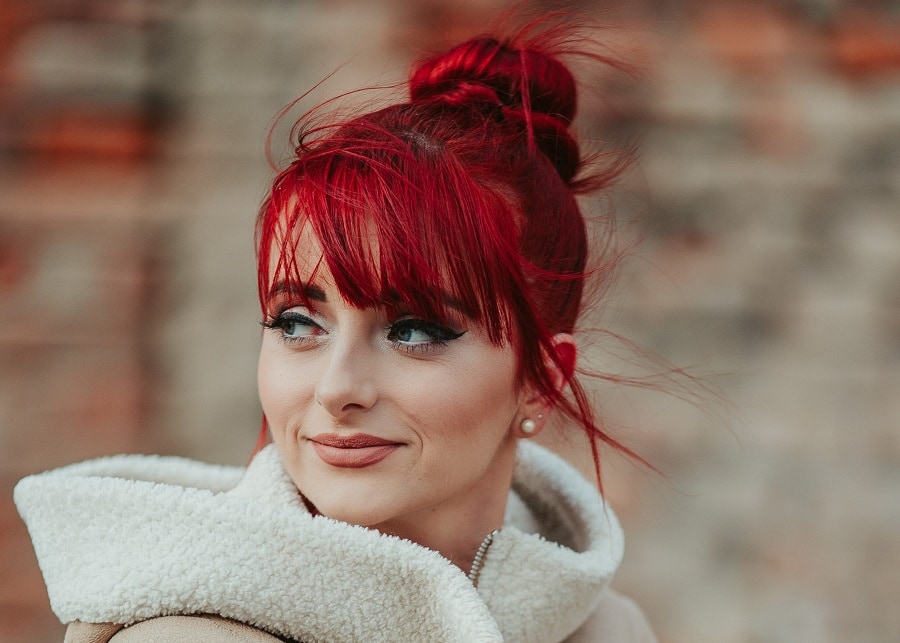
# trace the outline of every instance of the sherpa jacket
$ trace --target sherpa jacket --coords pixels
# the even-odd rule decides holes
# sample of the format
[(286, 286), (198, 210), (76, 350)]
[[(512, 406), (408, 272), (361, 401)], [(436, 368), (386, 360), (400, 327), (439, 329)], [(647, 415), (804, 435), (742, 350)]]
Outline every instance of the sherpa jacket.
[(655, 640), (639, 609), (607, 587), (624, 553), (622, 533), (614, 513), (602, 501), (594, 488), (563, 460), (538, 446), (522, 441), (504, 527), (489, 537), (480, 567), (468, 575), (432, 550), (373, 530), (311, 515), (284, 469), (274, 445), (263, 449), (246, 468), (216, 466), (174, 457), (123, 455), (85, 462), (23, 479), (15, 488), (15, 502), (30, 531), (55, 615), (69, 625), (67, 641), (100, 642), (206, 640), (261, 641), (481, 641), (650, 643)]

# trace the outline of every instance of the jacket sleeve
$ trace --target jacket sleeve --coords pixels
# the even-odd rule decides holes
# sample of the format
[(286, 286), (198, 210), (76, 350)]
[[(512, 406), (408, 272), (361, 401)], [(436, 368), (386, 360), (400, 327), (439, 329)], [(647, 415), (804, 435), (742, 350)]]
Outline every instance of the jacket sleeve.
[(139, 622), (127, 627), (109, 623), (97, 624), (77, 622), (70, 623), (66, 631), (65, 643), (194, 643), (198, 641), (218, 641), (224, 643), (278, 643), (282, 640), (256, 628), (233, 620), (210, 615), (193, 615), (189, 616), (167, 616), (154, 618)]
[(68, 624), (64, 639), (64, 643), (107, 643), (114, 634), (122, 629), (122, 625), (111, 623), (91, 623), (75, 621)]
[(610, 590), (606, 590), (592, 615), (572, 636), (567, 639), (565, 643), (659, 643), (641, 609), (630, 599)]

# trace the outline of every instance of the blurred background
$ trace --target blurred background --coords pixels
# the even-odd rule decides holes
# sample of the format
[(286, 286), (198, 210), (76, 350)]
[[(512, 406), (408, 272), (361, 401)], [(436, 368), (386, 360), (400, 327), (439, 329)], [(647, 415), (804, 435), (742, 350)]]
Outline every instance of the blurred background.
[[(609, 26), (599, 37), (643, 70), (641, 78), (589, 77), (577, 128), (602, 142), (641, 141), (641, 163), (599, 207), (615, 207), (628, 232), (642, 238), (599, 322), (676, 364), (691, 366), (730, 400), (684, 404), (672, 396), (603, 389), (597, 395), (620, 437), (669, 475), (663, 480), (611, 455), (604, 472), (605, 489), (626, 527), (628, 550), (616, 586), (642, 604), (663, 642), (900, 641), (900, 186), (900, 3), (893, 1), (598, 0), (566, 3)], [(0, 641), (61, 640), (29, 542), (11, 501), (11, 486), (25, 474), (91, 457), (120, 452), (174, 453), (221, 463), (244, 463), (252, 450), (260, 416), (254, 385), (259, 336), (252, 239), (255, 212), (270, 174), (263, 143), (275, 112), (341, 65), (339, 72), (304, 105), (361, 85), (402, 80), (412, 60), (481, 31), (509, 1), (5, 0), (0, 7)], [(606, 343), (600, 335), (585, 348), (603, 367)]]

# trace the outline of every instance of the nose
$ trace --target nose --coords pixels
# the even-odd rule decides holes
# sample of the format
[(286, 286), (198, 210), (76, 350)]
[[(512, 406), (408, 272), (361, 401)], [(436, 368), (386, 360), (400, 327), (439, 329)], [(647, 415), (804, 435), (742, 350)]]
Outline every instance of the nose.
[(374, 375), (374, 366), (370, 352), (357, 343), (336, 341), (329, 351), (323, 356), (324, 364), (316, 385), (315, 394), (315, 401), (334, 418), (342, 418), (354, 411), (366, 410), (372, 407), (378, 399), (378, 392)]

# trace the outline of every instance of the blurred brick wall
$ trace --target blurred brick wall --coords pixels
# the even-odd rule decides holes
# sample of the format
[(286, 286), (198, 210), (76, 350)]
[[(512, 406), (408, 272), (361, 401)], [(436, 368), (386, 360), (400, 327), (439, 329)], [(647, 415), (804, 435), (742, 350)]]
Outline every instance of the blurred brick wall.
[(653, 69), (634, 98), (635, 129), (643, 133), (641, 173), (629, 186), (644, 197), (646, 241), (623, 284), (618, 330), (665, 355), (721, 374), (716, 380), (734, 403), (727, 416), (728, 430), (691, 409), (658, 399), (628, 406), (648, 455), (672, 476), (670, 487), (630, 471), (615, 483), (625, 499), (630, 547), (620, 584), (639, 596), (667, 641), (900, 641), (900, 619), (892, 605), (899, 593), (900, 543), (900, 133), (900, 7), (897, 3), (717, 2), (657, 6), (650, 21), (632, 15), (648, 32)]
[[(678, 364), (696, 365), (732, 402), (692, 406), (663, 395), (600, 389), (605, 415), (623, 425), (622, 436), (671, 476), (665, 483), (611, 456), (605, 472), (606, 488), (627, 528), (629, 548), (618, 586), (641, 601), (664, 642), (894, 641), (900, 638), (900, 618), (893, 605), (900, 589), (900, 255), (900, 6), (889, 1), (887, 2), (581, 2), (614, 28), (604, 38), (647, 70), (638, 83), (606, 78), (583, 97), (581, 130), (602, 139), (640, 138), (642, 161), (612, 198), (626, 227), (644, 239), (602, 321)], [(11, 487), (21, 475), (89, 457), (123, 451), (173, 452), (221, 462), (243, 462), (252, 448), (259, 416), (254, 377), (258, 334), (252, 250), (252, 220), (268, 174), (262, 143), (274, 113), (340, 64), (347, 63), (312, 102), (347, 88), (398, 79), (412, 57), (477, 32), (506, 1), (260, 3), (247, 0), (8, 2), (0, 5), (0, 641), (44, 641), (59, 636), (30, 546), (10, 500)], [(613, 348), (598, 335), (592, 355), (602, 368)]]
[(0, 331), (0, 635), (2, 641), (61, 640), (61, 629), (48, 610), (46, 595), (26, 534), (11, 504), (11, 485), (24, 474), (97, 454), (148, 447), (148, 410), (154, 387), (147, 303), (154, 301), (157, 222), (153, 221), (150, 184), (161, 138), (156, 89), (148, 75), (148, 52), (157, 26), (150, 8), (138, 2), (26, 2), (11, 0), (0, 5)]

